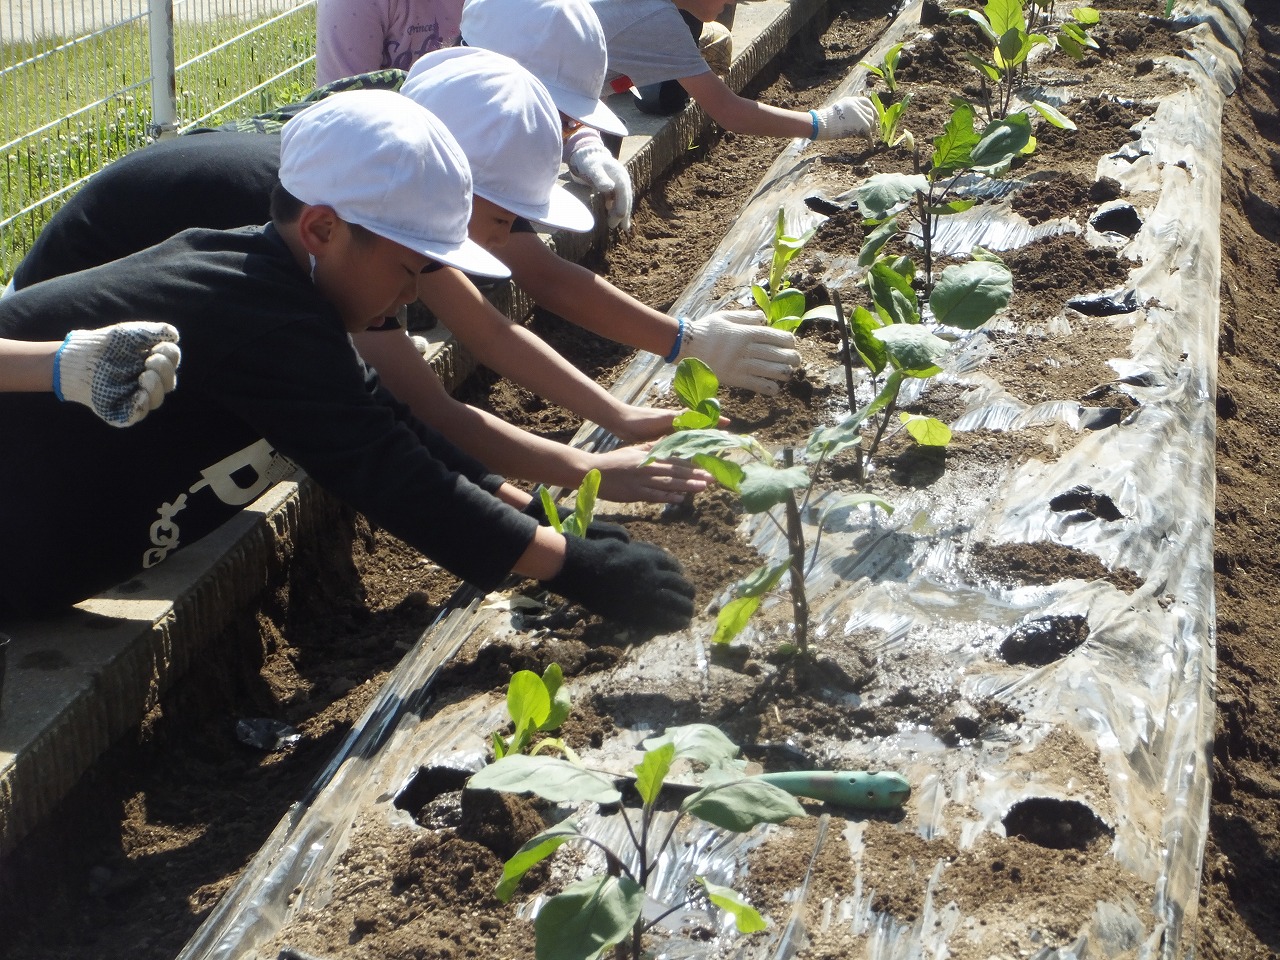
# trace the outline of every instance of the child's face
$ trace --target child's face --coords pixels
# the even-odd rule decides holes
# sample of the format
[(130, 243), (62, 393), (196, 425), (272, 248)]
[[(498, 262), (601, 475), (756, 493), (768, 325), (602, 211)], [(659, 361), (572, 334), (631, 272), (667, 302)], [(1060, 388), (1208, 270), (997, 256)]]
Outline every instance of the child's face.
[(431, 263), (430, 259), (388, 239), (375, 235), (356, 236), (345, 228), (345, 237), (331, 246), (316, 264), (315, 281), (319, 289), (338, 309), (349, 332), (362, 332), (417, 298), (417, 282), (422, 270)]
[(473, 205), (471, 218), (469, 222), (469, 235), (472, 240), (487, 250), (492, 251), (505, 245), (509, 238), (515, 215), (496, 204), (481, 197), (473, 195)]

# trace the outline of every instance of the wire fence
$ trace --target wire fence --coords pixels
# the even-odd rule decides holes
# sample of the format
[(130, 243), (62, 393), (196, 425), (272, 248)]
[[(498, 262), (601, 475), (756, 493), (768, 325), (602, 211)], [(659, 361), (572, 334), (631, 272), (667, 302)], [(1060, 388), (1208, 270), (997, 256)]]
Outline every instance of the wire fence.
[(301, 98), (314, 86), (315, 0), (0, 0), (0, 283), (6, 283), (43, 225), (87, 177), (107, 162), (158, 137), (252, 115)]

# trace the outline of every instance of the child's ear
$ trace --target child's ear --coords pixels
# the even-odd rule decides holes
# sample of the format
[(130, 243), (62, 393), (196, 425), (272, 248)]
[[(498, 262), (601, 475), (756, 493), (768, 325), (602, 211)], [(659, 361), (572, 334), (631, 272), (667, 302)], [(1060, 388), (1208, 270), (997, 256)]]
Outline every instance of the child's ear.
[(339, 218), (333, 208), (323, 205), (306, 206), (298, 218), (298, 231), (302, 244), (309, 254), (316, 255), (322, 252), (334, 239), (337, 232), (336, 227)]

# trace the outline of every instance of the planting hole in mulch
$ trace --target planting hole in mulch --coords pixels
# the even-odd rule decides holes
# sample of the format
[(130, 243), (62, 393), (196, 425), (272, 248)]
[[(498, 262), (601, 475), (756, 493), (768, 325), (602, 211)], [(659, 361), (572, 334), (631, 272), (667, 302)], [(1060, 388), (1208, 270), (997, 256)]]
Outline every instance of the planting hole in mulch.
[(1056, 661), (1066, 656), (1085, 642), (1089, 633), (1087, 618), (1079, 614), (1070, 616), (1054, 615), (1034, 619), (1020, 625), (1003, 640), (999, 649), (1000, 656), (1008, 663), (1031, 666), (1043, 666)]
[(1113, 500), (1107, 495), (1099, 493), (1084, 485), (1078, 485), (1050, 499), (1049, 508), (1054, 511), (1071, 513), (1079, 512), (1085, 515), (1082, 519), (1099, 519), (1110, 522), (1123, 519), (1124, 515), (1115, 505)]
[(1086, 850), (1099, 838), (1114, 836), (1114, 830), (1108, 826), (1085, 804), (1075, 801), (1044, 797), (1035, 797), (1015, 803), (1002, 820), (1007, 835), (1025, 840), (1036, 845), (1056, 850)]

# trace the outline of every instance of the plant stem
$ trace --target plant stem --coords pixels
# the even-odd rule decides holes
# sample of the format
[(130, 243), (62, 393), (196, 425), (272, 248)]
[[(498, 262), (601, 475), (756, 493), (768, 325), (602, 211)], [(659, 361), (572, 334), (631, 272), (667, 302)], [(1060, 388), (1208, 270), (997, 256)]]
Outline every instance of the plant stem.
[[(795, 623), (797, 645), (802, 654), (808, 654), (808, 608), (804, 580), (805, 545), (800, 513), (794, 494), (789, 492), (786, 499), (787, 535), (791, 562), (790, 571), (790, 587)], [(789, 467), (794, 464), (793, 451), (788, 447), (783, 453), (785, 466)]]
[(834, 289), (828, 289), (828, 297), (834, 306), (837, 317), (837, 321), (844, 351), (844, 363), (849, 411), (851, 415), (856, 412), (856, 405), (852, 368), (852, 347), (848, 323), (843, 312), (838, 290)]

